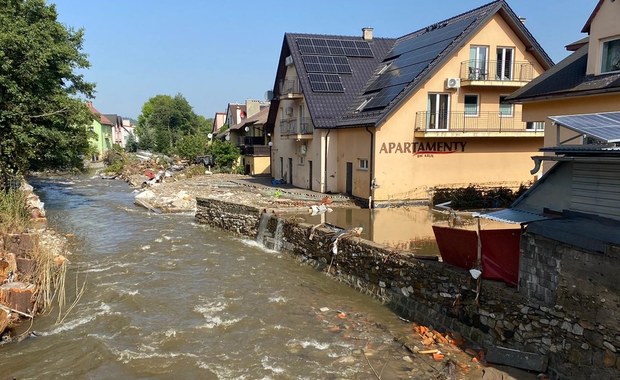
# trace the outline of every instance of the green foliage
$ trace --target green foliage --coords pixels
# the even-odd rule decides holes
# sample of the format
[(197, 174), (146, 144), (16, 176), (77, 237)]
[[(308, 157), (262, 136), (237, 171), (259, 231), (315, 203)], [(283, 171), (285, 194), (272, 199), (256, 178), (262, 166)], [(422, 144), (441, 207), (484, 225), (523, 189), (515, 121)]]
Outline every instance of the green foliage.
[(504, 208), (508, 207), (520, 196), (527, 190), (528, 186), (521, 185), (516, 192), (511, 189), (502, 187), (487, 189), (481, 189), (471, 185), (465, 188), (443, 188), (435, 190), (432, 199), (434, 205), (451, 201), (451, 208), (458, 210), (465, 210), (495, 208)]
[(215, 164), (217, 169), (229, 171), (232, 170), (234, 164), (236, 163), (240, 156), (240, 152), (238, 148), (234, 145), (228, 141), (222, 141), (217, 139), (212, 142), (207, 151), (207, 154), (213, 155), (215, 159)]
[(205, 155), (207, 148), (208, 140), (206, 136), (202, 134), (198, 134), (196, 135), (186, 135), (181, 137), (178, 141), (175, 148), (175, 153), (180, 157), (187, 160), (192, 160), (199, 156)]
[(125, 150), (128, 152), (135, 152), (139, 149), (139, 144), (135, 137), (133, 133), (129, 133), (125, 146)]
[(83, 50), (83, 31), (70, 29), (58, 22), (55, 6), (46, 4), (45, 0), (0, 0), (0, 89), (0, 176), (6, 177), (33, 169), (80, 167), (82, 163), (82, 156), (88, 149), (88, 131), (86, 126), (92, 122), (92, 116), (80, 97), (92, 97), (95, 85), (85, 81), (83, 75), (74, 71), (90, 67)]
[(197, 115), (193, 112), (192, 108), (186, 99), (180, 93), (173, 97), (168, 95), (157, 95), (151, 98), (143, 105), (141, 114), (138, 118), (138, 123), (136, 127), (136, 132), (139, 138), (141, 148), (155, 151), (167, 154), (173, 153), (176, 144), (182, 136), (187, 135), (197, 134), (201, 128), (201, 121)]
[(105, 153), (103, 160), (106, 165), (106, 173), (114, 173), (121, 174), (124, 168), (130, 161), (129, 155), (127, 153), (120, 145), (116, 144)]
[(187, 178), (192, 178), (192, 177), (205, 174), (205, 167), (202, 165), (191, 165), (184, 170), (183, 173), (186, 177)]
[(10, 189), (7, 191), (0, 191), (0, 234), (24, 231), (30, 226), (31, 222), (30, 214), (27, 206), (25, 194), (21, 191), (16, 189)]
[(280, 189), (276, 189), (274, 192), (273, 196), (277, 199), (281, 197), (282, 195), (282, 191)]

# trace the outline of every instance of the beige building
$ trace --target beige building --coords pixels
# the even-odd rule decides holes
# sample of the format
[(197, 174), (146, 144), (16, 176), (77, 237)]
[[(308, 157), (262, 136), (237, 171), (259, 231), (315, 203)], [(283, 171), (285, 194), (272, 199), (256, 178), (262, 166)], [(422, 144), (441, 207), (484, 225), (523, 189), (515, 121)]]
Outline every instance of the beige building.
[(496, 1), (447, 20), (441, 21), (396, 39), (374, 38), (372, 29), (364, 28), (361, 37), (295, 34), (285, 34), (274, 87), (274, 97), (267, 124), (273, 130), (272, 175), (296, 186), (317, 191), (347, 193), (362, 199), (383, 203), (427, 199), (432, 188), (465, 186), (469, 185), (514, 187), (534, 179), (529, 173), (531, 158), (543, 144), (543, 124), (522, 122), (521, 106), (505, 102), (506, 97), (551, 67), (551, 60), (505, 1)]
[[(581, 40), (567, 45), (567, 49), (574, 52), (544, 74), (510, 96), (509, 100), (523, 104), (523, 120), (530, 122), (535, 121), (542, 121), (546, 122), (544, 144), (545, 148), (568, 144), (581, 144), (602, 141), (594, 136), (555, 124), (549, 117), (565, 115), (573, 115), (620, 111), (620, 23), (617, 19), (620, 15), (620, 2), (611, 0), (600, 0), (581, 31), (589, 35)], [(544, 169), (548, 170), (553, 162), (544, 161)], [(554, 155), (549, 151), (546, 155)]]

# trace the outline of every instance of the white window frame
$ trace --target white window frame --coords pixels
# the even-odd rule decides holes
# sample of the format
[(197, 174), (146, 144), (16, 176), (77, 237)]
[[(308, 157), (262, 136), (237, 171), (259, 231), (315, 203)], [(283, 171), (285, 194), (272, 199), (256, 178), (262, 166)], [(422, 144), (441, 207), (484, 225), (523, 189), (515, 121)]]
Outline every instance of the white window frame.
[(510, 105), (510, 114), (503, 114), (502, 111), (502, 102), (501, 98), (503, 97), (505, 98), (509, 96), (510, 95), (500, 95), (499, 98), (499, 116), (503, 118), (510, 118), (514, 117), (514, 104), (509, 103), (505, 103), (509, 105)]
[(358, 169), (366, 171), (369, 170), (369, 160), (367, 159), (358, 158)]
[(526, 130), (529, 131), (544, 131), (545, 129), (545, 122), (543, 121), (533, 121), (529, 122), (526, 122)]
[[(480, 113), (480, 98), (479, 94), (467, 93), (469, 94), (464, 94), (463, 100), (464, 114), (465, 117), (479, 117)], [(466, 108), (467, 104), (465, 100), (467, 96), (475, 96), (476, 98), (476, 107), (475, 114), (473, 113), (469, 114)]]
[[(514, 80), (515, 60), (515, 52), (516, 50), (514, 46), (496, 46), (496, 56), (497, 59), (495, 67), (496, 72), (495, 75), (497, 80), (504, 81), (509, 81)], [(511, 75), (505, 76), (506, 64), (508, 61), (510, 64), (509, 70)], [(507, 61), (507, 51), (511, 51), (511, 59)], [(498, 58), (497, 55), (501, 52), (501, 58)], [(498, 68), (500, 69), (498, 72)], [(500, 66), (501, 61), (501, 68)]]
[(620, 48), (619, 48), (616, 56), (618, 64), (618, 69), (616, 70), (604, 71), (605, 57), (606, 54), (605, 49), (605, 45), (611, 42), (618, 41), (620, 44), (620, 36), (616, 36), (614, 37), (608, 38), (601, 40), (600, 51), (600, 63), (599, 68), (601, 74), (614, 73), (620, 72)]

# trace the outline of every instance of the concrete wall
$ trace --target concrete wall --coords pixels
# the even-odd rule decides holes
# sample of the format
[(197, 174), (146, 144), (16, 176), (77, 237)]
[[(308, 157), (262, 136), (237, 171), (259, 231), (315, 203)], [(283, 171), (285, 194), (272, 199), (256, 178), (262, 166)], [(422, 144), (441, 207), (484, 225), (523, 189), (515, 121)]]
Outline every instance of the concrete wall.
[[(541, 363), (548, 360), (552, 378), (567, 379), (590, 378), (611, 379), (620, 378), (620, 332), (618, 328), (618, 289), (609, 287), (603, 295), (588, 291), (590, 298), (579, 298), (573, 286), (580, 275), (579, 264), (564, 264), (564, 268), (571, 268), (557, 276), (558, 290), (551, 298), (559, 299), (557, 304), (541, 302), (534, 297), (528, 298), (514, 289), (497, 282), (483, 281), (479, 305), (474, 304), (476, 283), (467, 272), (440, 262), (419, 260), (357, 237), (343, 238), (338, 245), (338, 254), (332, 255), (332, 235), (327, 229), (317, 229), (311, 241), (312, 226), (279, 219), (274, 215), (266, 223), (267, 234), (273, 238), (279, 223), (282, 233), (281, 250), (295, 255), (300, 261), (323, 271), (328, 269), (335, 278), (363, 292), (380, 299), (402, 317), (432, 326), (438, 329), (456, 331), (472, 342), (488, 349), (499, 346), (530, 352), (530, 359)], [(257, 235), (262, 211), (253, 207), (228, 203), (212, 199), (197, 199), (197, 221), (253, 238)], [(620, 248), (612, 248), (609, 253), (609, 259), (614, 258), (613, 262), (591, 262), (591, 268), (601, 265), (615, 265), (616, 273)], [(572, 252), (559, 257), (562, 262), (576, 259), (582, 253)], [(541, 242), (529, 237), (524, 244), (525, 249), (530, 249)], [(545, 271), (552, 272), (555, 262), (545, 263)], [(581, 278), (581, 282), (598, 282), (596, 278)], [(542, 261), (542, 254), (537, 258), (528, 253), (530, 260)], [(598, 318), (590, 318), (595, 310)], [(557, 245), (548, 243), (549, 248)], [(607, 282), (614, 280), (609, 276)]]

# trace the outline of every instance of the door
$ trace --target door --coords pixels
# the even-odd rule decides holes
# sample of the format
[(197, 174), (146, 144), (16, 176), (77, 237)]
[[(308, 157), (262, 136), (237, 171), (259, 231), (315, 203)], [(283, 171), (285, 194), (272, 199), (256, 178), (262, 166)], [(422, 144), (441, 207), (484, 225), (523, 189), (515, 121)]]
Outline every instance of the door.
[(512, 80), (513, 67), (514, 61), (514, 49), (512, 48), (499, 47), (497, 50), (497, 80)]
[(434, 94), (429, 94), (428, 98), (427, 127), (428, 130), (448, 130), (449, 120), (449, 94), (439, 93)]
[(469, 77), (470, 80), (486, 80), (487, 72), (488, 46), (471, 46), (470, 49)]
[(292, 158), (288, 158), (289, 174), (288, 182), (289, 184), (293, 184), (293, 162)]
[(309, 169), (308, 178), (309, 178), (308, 187), (309, 190), (312, 190), (313, 178), (313, 167), (311, 159), (310, 161), (309, 159), (308, 164)]
[(280, 157), (280, 175), (279, 179), (285, 180), (284, 179), (284, 170), (283, 161), (283, 157)]
[(353, 163), (351, 162), (347, 162), (346, 165), (346, 194), (352, 195), (353, 178)]

